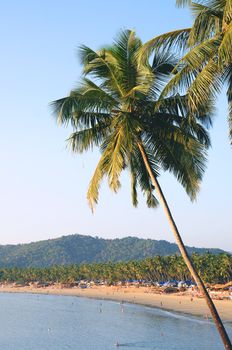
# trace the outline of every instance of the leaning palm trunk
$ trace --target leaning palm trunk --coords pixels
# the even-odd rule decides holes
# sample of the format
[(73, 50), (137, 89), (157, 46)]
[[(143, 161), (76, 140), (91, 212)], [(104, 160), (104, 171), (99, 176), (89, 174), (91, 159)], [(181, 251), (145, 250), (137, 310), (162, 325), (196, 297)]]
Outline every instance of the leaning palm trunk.
[[(188, 256), (165, 199), (157, 181), (158, 171), (162, 169), (171, 171), (185, 189), (190, 198), (194, 199), (205, 169), (206, 151), (210, 145), (210, 141), (207, 131), (204, 127), (204, 122), (211, 120), (211, 107), (207, 104), (203, 105), (194, 112), (195, 122), (192, 118), (192, 113), (189, 108), (187, 96), (176, 93), (160, 100), (161, 92), (164, 88), (166, 82), (171, 78), (173, 69), (177, 63), (171, 52), (159, 50), (154, 53), (151, 66), (147, 58), (144, 64), (140, 63), (138, 59), (142, 44), (139, 38), (130, 29), (121, 33), (112, 46), (96, 52), (87, 47), (83, 46), (80, 51), (81, 60), (83, 64), (83, 79), (81, 85), (71, 92), (69, 96), (54, 102), (54, 109), (58, 123), (72, 126), (74, 130), (69, 140), (73, 152), (81, 153), (96, 146), (101, 149), (101, 156), (91, 181), (87, 196), (92, 210), (98, 202), (100, 184), (105, 175), (108, 179), (109, 187), (116, 193), (120, 187), (119, 177), (122, 171), (128, 168), (131, 178), (131, 192), (133, 205), (138, 206), (137, 187), (141, 189), (147, 200), (148, 207), (154, 207), (158, 206), (158, 201), (154, 195), (152, 183), (155, 187), (162, 203), (175, 236), (182, 255), (200, 290), (206, 299), (224, 342), (226, 349), (232, 349), (230, 341), (214, 306), (202, 282), (194, 268)], [(93, 81), (85, 76), (94, 77)], [(96, 84), (96, 77), (99, 84)]]
[(172, 215), (168, 205), (161, 188), (157, 179), (154, 175), (150, 165), (145, 151), (141, 143), (138, 143), (138, 147), (141, 153), (145, 166), (155, 188), (161, 204), (162, 204), (163, 208), (168, 220), (175, 238), (177, 244), (181, 254), (186, 264), (198, 287), (200, 291), (204, 297), (209, 308), (213, 319), (217, 328), (219, 332), (225, 347), (225, 349), (232, 349), (232, 345), (222, 322), (215, 306), (207, 291), (203, 282), (196, 270), (188, 254), (179, 232)]

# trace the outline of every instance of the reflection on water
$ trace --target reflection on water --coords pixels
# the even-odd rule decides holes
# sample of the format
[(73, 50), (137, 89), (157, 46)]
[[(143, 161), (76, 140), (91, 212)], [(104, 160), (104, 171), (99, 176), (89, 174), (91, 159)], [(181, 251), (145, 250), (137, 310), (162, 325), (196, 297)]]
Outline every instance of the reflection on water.
[[(7, 294), (0, 294), (0, 349), (5, 350), (61, 350), (65, 349), (76, 350), (109, 350), (122, 349), (173, 350), (203, 350), (207, 349), (214, 350), (224, 349), (214, 326), (210, 321), (195, 317), (191, 317), (162, 310), (149, 308), (130, 304), (123, 304), (123, 313), (120, 303), (108, 301), (103, 301), (73, 297), (20, 294)], [(232, 336), (232, 325), (227, 325), (230, 336)]]

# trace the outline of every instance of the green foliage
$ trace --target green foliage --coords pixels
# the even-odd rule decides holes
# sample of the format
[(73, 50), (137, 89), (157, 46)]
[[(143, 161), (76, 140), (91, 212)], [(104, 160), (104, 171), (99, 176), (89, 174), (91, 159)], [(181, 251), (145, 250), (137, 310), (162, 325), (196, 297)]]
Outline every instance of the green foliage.
[(192, 12), (194, 18), (194, 22), (192, 28), (183, 29), (161, 35), (151, 40), (144, 45), (140, 55), (141, 60), (158, 47), (165, 49), (172, 49), (185, 51), (184, 55), (174, 69), (175, 76), (170, 81), (165, 88), (161, 96), (163, 97), (178, 90), (184, 91), (188, 96), (188, 104), (190, 109), (193, 113), (203, 106), (207, 106), (208, 110), (213, 110), (215, 100), (223, 85), (227, 85), (227, 94), (229, 106), (229, 121), (230, 135), (232, 135), (232, 130), (231, 126), (232, 114), (231, 110), (232, 102), (232, 83), (232, 4), (231, 0), (196, 0), (195, 2), (190, 0), (176, 0), (177, 6), (189, 6)]
[[(163, 256), (178, 253), (177, 245), (166, 241), (160, 241), (148, 239), (141, 239), (134, 237), (128, 237), (120, 239), (109, 239), (95, 238), (90, 236), (76, 235), (68, 235), (60, 238), (25, 244), (0, 246), (0, 267), (13, 267), (17, 268), (36, 267), (48, 267), (54, 265), (67, 265), (74, 264), (112, 261), (113, 262), (120, 261), (139, 260), (157, 255)], [(209, 249), (188, 247), (189, 254), (195, 252), (201, 254), (209, 251), (216, 254), (223, 252), (219, 249)]]
[(73, 126), (73, 131), (68, 141), (73, 152), (81, 153), (97, 146), (101, 150), (101, 156), (89, 186), (87, 197), (91, 208), (98, 202), (100, 185), (105, 176), (108, 180), (109, 187), (116, 193), (120, 187), (120, 176), (122, 171), (127, 169), (130, 174), (132, 202), (135, 207), (138, 203), (137, 194), (138, 187), (144, 195), (149, 207), (156, 207), (158, 203), (153, 193), (153, 187), (138, 146), (143, 146), (150, 166), (155, 177), (163, 170), (171, 172), (183, 186), (191, 199), (195, 199), (205, 167), (206, 151), (210, 144), (209, 137), (200, 120), (211, 119), (208, 109), (201, 107), (196, 112), (194, 121), (189, 109), (186, 96), (176, 92), (160, 100), (161, 92), (172, 75), (171, 72), (177, 63), (177, 59), (173, 53), (165, 50), (159, 50), (150, 56), (146, 56), (142, 63), (139, 59), (139, 53), (143, 46), (141, 41), (133, 31), (127, 30), (121, 32), (111, 46), (95, 51), (85, 46), (81, 46), (80, 51), (81, 62), (83, 66), (82, 83), (66, 97), (54, 102), (53, 107), (56, 120), (60, 124)]
[[(109, 284), (121, 281), (131, 280), (144, 280), (153, 283), (158, 281), (177, 280), (184, 280), (191, 279), (190, 274), (182, 258), (178, 255), (162, 256), (158, 255), (152, 258), (147, 258), (143, 260), (134, 260), (127, 262), (116, 262), (98, 263), (61, 266), (54, 266), (47, 268), (0, 268), (0, 281), (15, 282), (33, 282), (37, 281), (44, 282), (54, 282), (69, 283), (83, 280), (107, 281)], [(193, 262), (203, 280), (209, 283), (224, 283), (232, 280), (232, 256), (228, 254), (222, 253), (218, 255), (213, 255), (207, 252), (203, 255), (199, 255), (195, 253), (192, 257)]]

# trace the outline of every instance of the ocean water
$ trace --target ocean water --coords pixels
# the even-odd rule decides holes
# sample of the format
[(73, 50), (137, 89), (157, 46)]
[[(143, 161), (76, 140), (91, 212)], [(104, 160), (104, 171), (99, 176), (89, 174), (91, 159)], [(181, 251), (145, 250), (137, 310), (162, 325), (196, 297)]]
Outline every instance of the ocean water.
[[(43, 295), (17, 294), (0, 293), (0, 350), (7, 350), (108, 350), (121, 348), (127, 350), (152, 349), (160, 350), (164, 349), (193, 350), (223, 350), (223, 346), (215, 328), (211, 322), (201, 318), (172, 313), (167, 311), (130, 304), (121, 304), (117, 302), (105, 301), (74, 297)], [(225, 325), (232, 338), (232, 324)], [(118, 346), (114, 345), (118, 342)]]

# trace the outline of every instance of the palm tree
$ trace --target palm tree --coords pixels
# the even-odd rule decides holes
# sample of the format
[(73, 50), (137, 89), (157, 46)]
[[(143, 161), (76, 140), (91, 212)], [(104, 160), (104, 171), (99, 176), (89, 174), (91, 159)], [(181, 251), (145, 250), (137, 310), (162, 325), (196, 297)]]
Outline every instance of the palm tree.
[(181, 88), (188, 92), (189, 100), (189, 107), (193, 113), (198, 109), (200, 105), (207, 103), (210, 99), (214, 100), (224, 84), (227, 86), (227, 95), (229, 107), (229, 132), (232, 143), (232, 0), (197, 0), (194, 2), (190, 0), (176, 0), (177, 6), (189, 6), (195, 19), (192, 27), (174, 31), (159, 36), (147, 42), (143, 48), (142, 56), (146, 53), (151, 51), (159, 46), (166, 48), (174, 47), (183, 50), (183, 56), (174, 69), (175, 74), (163, 91), (162, 96)]
[(150, 64), (148, 59), (142, 65), (137, 58), (142, 46), (141, 40), (136, 37), (134, 32), (128, 30), (122, 32), (112, 46), (100, 50), (96, 52), (85, 46), (80, 47), (80, 56), (83, 67), (83, 79), (81, 84), (66, 97), (54, 102), (53, 109), (58, 123), (72, 126), (74, 131), (68, 140), (72, 151), (81, 153), (97, 146), (101, 151), (101, 156), (89, 186), (87, 197), (92, 210), (98, 201), (100, 184), (104, 177), (108, 178), (109, 187), (116, 193), (120, 187), (120, 175), (123, 169), (129, 170), (131, 182), (132, 205), (137, 206), (137, 191), (138, 185), (146, 198), (148, 207), (157, 207), (158, 201), (153, 192), (154, 188), (163, 207), (181, 253), (191, 273), (207, 301), (214, 319), (217, 323), (221, 333), (229, 345), (229, 340), (215, 307), (189, 257), (158, 181), (158, 177), (161, 170), (172, 172), (185, 189), (191, 200), (195, 199), (205, 167), (206, 150), (210, 143), (207, 132), (203, 126), (201, 121), (210, 121), (208, 105), (203, 106), (195, 112), (193, 120), (188, 107), (187, 95), (172, 94), (157, 105), (160, 95), (177, 61), (171, 53), (159, 51), (155, 53)]

